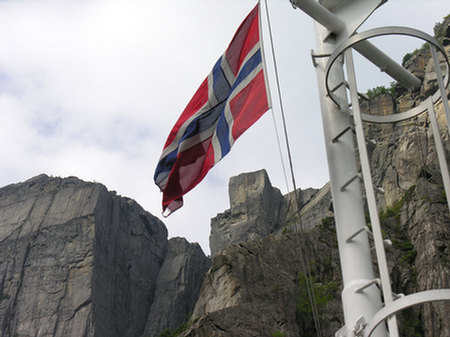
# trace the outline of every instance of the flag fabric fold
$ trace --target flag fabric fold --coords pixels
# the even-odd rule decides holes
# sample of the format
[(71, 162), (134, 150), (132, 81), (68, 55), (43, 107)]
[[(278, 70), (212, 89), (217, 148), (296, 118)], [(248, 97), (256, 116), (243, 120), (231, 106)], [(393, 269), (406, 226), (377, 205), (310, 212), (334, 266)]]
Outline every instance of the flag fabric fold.
[(183, 205), (183, 196), (200, 182), (211, 168), (227, 154), (238, 137), (262, 116), (270, 107), (270, 98), (267, 92), (266, 88), (259, 22), (259, 2), (242, 23), (225, 52), (216, 63), (210, 73), (200, 86), (184, 110), (170, 133), (166, 142), (155, 172), (154, 180), (163, 193), (163, 214), (168, 215)]

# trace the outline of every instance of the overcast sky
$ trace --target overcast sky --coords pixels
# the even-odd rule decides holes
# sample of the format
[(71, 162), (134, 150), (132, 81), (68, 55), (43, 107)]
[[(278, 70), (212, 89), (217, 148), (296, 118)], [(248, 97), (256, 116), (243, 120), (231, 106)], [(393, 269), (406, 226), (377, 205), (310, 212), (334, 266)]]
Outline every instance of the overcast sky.
[[(182, 236), (193, 242), (199, 242), (205, 253), (209, 253), (210, 218), (229, 208), (228, 181), (231, 176), (264, 168), (268, 171), (272, 184), (285, 193), (293, 187), (286, 185), (280, 160), (271, 113), (267, 113), (237, 141), (230, 154), (214, 167), (200, 185), (184, 197), (185, 205), (165, 220), (161, 215), (161, 193), (153, 181), (154, 171), (168, 133), (197, 88), (228, 45), (240, 23), (256, 4), (256, 0), (102, 0), (0, 0), (0, 186), (23, 181), (41, 173), (60, 177), (76, 176), (84, 180), (100, 182), (121, 195), (133, 198), (147, 210), (162, 219), (168, 228), (170, 236)], [(275, 47), (298, 187), (322, 187), (329, 179), (323, 142), (316, 79), (309, 52), (315, 47), (312, 19), (298, 9), (294, 10), (288, 0), (269, 0)], [(433, 25), (450, 12), (450, 3), (446, 0), (391, 0), (372, 15), (360, 30), (385, 25), (402, 25), (420, 29), (432, 35)], [(397, 42), (387, 40), (383, 50), (400, 62), (405, 53), (421, 45), (420, 41), (407, 40), (402, 50)], [(362, 67), (362, 89), (390, 83), (377, 69)], [(268, 55), (269, 70), (275, 117), (280, 120), (271, 59)], [(270, 44), (265, 40), (266, 55)]]

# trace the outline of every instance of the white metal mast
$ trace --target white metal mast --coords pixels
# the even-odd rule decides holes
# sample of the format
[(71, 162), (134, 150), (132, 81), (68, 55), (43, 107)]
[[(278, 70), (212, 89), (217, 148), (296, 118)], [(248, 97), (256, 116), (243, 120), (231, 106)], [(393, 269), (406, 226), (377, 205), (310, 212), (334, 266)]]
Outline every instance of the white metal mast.
[[(355, 34), (358, 28), (376, 8), (386, 2), (385, 0), (290, 0), (293, 5), (303, 10), (315, 20), (317, 50), (312, 55), (317, 74), (321, 109), (334, 209), (344, 288), (342, 294), (342, 299), (345, 322), (345, 326), (335, 334), (339, 337), (365, 336), (392, 337), (399, 336), (395, 313), (409, 306), (429, 301), (442, 300), (450, 300), (450, 289), (432, 290), (398, 298), (392, 293), (375, 196), (376, 189), (373, 185), (362, 122), (368, 120), (378, 123), (385, 123), (407, 119), (427, 111), (431, 121), (442, 175), (450, 208), (450, 179), (435, 117), (433, 105), (441, 96), (446, 97), (445, 86), (438, 68), (439, 92), (419, 107), (406, 113), (389, 116), (366, 116), (360, 112), (353, 59), (352, 48), (358, 52), (408, 89), (416, 89), (421, 85), (421, 81), (370, 43), (368, 39), (375, 36), (393, 34), (408, 35), (420, 38), (430, 43), (433, 57), (437, 61), (436, 51), (445, 52), (434, 38), (418, 31), (399, 27), (391, 27), (364, 32), (368, 34)], [(379, 272), (379, 278), (374, 275), (365, 217), (363, 196), (359, 180), (363, 181), (372, 227)], [(351, 130), (355, 131), (361, 172), (357, 163), (356, 150)], [(447, 99), (443, 99), (448, 124), (450, 117)], [(344, 60), (348, 79), (344, 75)], [(386, 319), (388, 325), (379, 324)], [(450, 65), (446, 57), (448, 72)]]

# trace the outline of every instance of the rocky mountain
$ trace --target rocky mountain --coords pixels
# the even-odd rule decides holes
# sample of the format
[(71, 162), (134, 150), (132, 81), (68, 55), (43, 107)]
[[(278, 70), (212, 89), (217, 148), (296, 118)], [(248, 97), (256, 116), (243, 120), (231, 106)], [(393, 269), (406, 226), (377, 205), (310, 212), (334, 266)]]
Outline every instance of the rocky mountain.
[[(175, 238), (167, 241), (167, 229), (161, 221), (144, 210), (133, 200), (118, 196), (100, 184), (85, 182), (73, 177), (64, 179), (40, 175), (25, 182), (0, 188), (0, 337), (48, 336), (118, 336), (141, 336), (145, 330), (158, 333), (165, 328), (172, 328), (183, 323), (193, 308), (209, 262), (197, 244), (189, 244), (183, 239)], [(172, 312), (173, 306), (177, 306), (177, 313)], [(171, 295), (167, 301), (168, 291)]]
[(263, 238), (267, 236), (288, 223), (295, 222), (299, 208), (301, 212), (301, 216), (308, 229), (314, 226), (327, 216), (332, 216), (331, 207), (331, 196), (328, 183), (320, 190), (311, 188), (297, 191), (297, 199), (293, 192), (282, 197), (280, 190), (272, 186), (265, 170), (261, 170), (250, 174), (243, 174), (230, 178), (229, 188), (230, 209), (218, 215), (211, 220), (210, 250), (213, 256), (233, 243)]

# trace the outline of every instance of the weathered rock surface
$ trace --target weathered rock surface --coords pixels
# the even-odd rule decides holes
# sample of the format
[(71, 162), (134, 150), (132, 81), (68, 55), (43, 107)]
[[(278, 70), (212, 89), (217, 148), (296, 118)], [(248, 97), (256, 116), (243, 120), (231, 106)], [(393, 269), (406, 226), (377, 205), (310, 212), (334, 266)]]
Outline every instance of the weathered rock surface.
[(250, 174), (242, 174), (236, 177), (232, 177), (229, 183), (230, 209), (212, 219), (211, 224), (210, 246), (212, 257), (224, 248), (235, 242), (247, 241), (269, 235), (276, 224), (276, 222), (281, 204), (282, 196), (279, 190), (273, 188), (265, 170), (261, 170)]
[(362, 112), (365, 113), (379, 115), (389, 115), (395, 113), (395, 102), (390, 94), (386, 93), (375, 97), (369, 101), (362, 101), (360, 107)]
[(306, 224), (307, 229), (319, 223), (321, 219), (332, 214), (328, 209), (331, 205), (331, 196), (328, 184), (319, 190), (311, 188), (303, 190), (297, 190), (297, 200), (293, 191), (283, 197), (278, 189), (272, 186), (265, 170), (261, 170), (256, 172), (244, 173), (230, 179), (229, 187), (230, 209), (218, 215), (211, 220), (210, 246), (212, 257), (233, 243), (244, 242), (265, 237), (288, 224), (298, 224), (299, 220), (297, 202), (299, 205), (302, 222)]
[[(425, 96), (432, 94), (437, 90), (438, 86), (437, 79), (437, 75), (435, 69), (433, 59), (432, 61), (431, 57), (426, 65), (425, 72), (424, 84), (422, 92)], [(440, 53), (438, 53), (441, 65), (441, 69), (442, 73), (446, 72), (443, 59), (443, 55)], [(443, 48), (446, 50), (448, 56), (450, 49), (450, 44)]]
[(139, 336), (143, 329), (155, 290), (156, 279), (167, 250), (167, 230), (160, 221), (146, 212), (132, 200), (119, 197), (109, 192), (100, 184), (87, 183), (74, 178), (52, 178), (42, 175), (20, 184), (10, 185), (0, 189), (0, 336)]
[(259, 239), (232, 245), (217, 254), (207, 275), (192, 317), (199, 320), (181, 336), (190, 337), (205, 336), (274, 336), (277, 332), (286, 336), (301, 336), (312, 331), (309, 315), (304, 309), (308, 303), (298, 277), (305, 271), (301, 258), (301, 247), (308, 247), (307, 252), (317, 260), (312, 267), (317, 282), (327, 282), (329, 295), (333, 298), (320, 308), (320, 313), (327, 323), (324, 329), (332, 335), (342, 321), (342, 315), (337, 309), (340, 302), (338, 294), (340, 273), (338, 267), (338, 256), (336, 252), (333, 230), (323, 229), (326, 233), (316, 229), (309, 236), (303, 238), (295, 234), (271, 235), (263, 239)]
[(162, 222), (144, 210), (133, 200), (115, 195), (100, 184), (84, 182), (76, 178), (53, 178), (41, 175), (22, 183), (10, 185), (0, 189), (0, 337), (24, 336), (83, 337), (92, 336), (107, 337), (141, 336), (146, 325), (152, 331), (156, 328), (172, 328), (174, 324), (182, 323), (193, 307), (209, 262), (197, 244), (189, 244), (183, 239), (173, 239), (168, 243), (167, 230)]
[(167, 230), (160, 220), (146, 212), (134, 201), (130, 199), (112, 195), (103, 188), (103, 192), (98, 200), (95, 213), (95, 224), (94, 259), (92, 299), (94, 304), (93, 317), (95, 336), (141, 336), (155, 295), (158, 274), (165, 259), (168, 247), (167, 240)]
[(52, 180), (43, 175), (29, 180), (22, 184), (10, 185), (0, 189), (0, 318), (1, 336), (63, 336), (71, 332), (75, 336), (93, 336), (92, 272), (93, 268), (94, 213), (101, 190), (99, 186), (87, 184), (80, 186), (75, 178), (64, 182), (56, 179)]
[(204, 254), (198, 243), (189, 243), (183, 238), (171, 238), (169, 241), (169, 247), (168, 252), (157, 278), (155, 299), (153, 303), (149, 314), (145, 331), (145, 336), (158, 336), (164, 329), (174, 330), (187, 321), (192, 313), (199, 294), (202, 283), (210, 265), (210, 260)]
[[(389, 232), (394, 247), (400, 248), (400, 253), (396, 254), (388, 251), (388, 259), (391, 265), (394, 291), (407, 294), (424, 290), (450, 288), (450, 218), (430, 125), (429, 118), (422, 114), (413, 124), (400, 124), (393, 126), (371, 126), (368, 130), (369, 136), (377, 141), (377, 145), (371, 152), (374, 182), (387, 192), (383, 195), (379, 195), (379, 203), (382, 207), (383, 229)], [(441, 302), (422, 305), (411, 310), (407, 317), (411, 321), (403, 324), (415, 327), (426, 336), (450, 336), (450, 325), (447, 318), (450, 311), (450, 302)], [(447, 158), (449, 158), (449, 139), (441, 103), (436, 109)], [(408, 330), (404, 335), (408, 336)]]
[(329, 217), (333, 217), (333, 208), (330, 187), (329, 182), (321, 188), (301, 207), (300, 214), (300, 219), (302, 223), (303, 230), (308, 230), (313, 228), (320, 224), (321, 224), (322, 220)]

